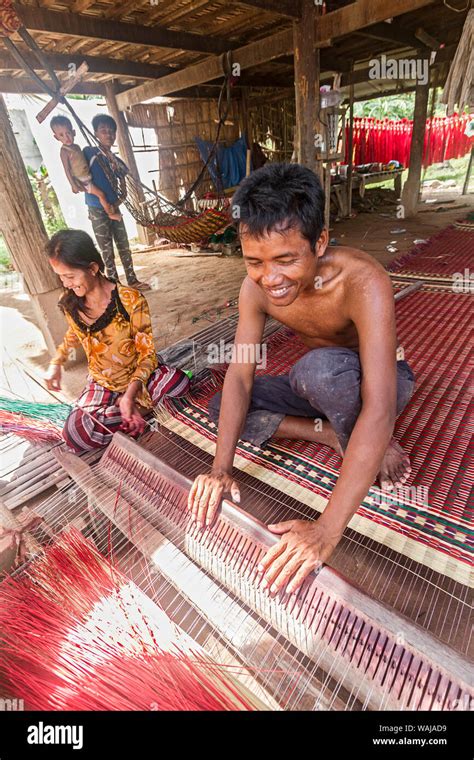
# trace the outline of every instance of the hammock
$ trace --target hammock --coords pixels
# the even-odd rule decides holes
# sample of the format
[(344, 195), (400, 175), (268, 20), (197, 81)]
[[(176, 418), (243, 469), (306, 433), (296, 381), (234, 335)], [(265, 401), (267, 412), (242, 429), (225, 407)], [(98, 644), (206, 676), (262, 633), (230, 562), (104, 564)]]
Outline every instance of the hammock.
[[(154, 230), (159, 237), (181, 244), (198, 243), (227, 226), (231, 221), (227, 212), (228, 201), (221, 192), (222, 183), (217, 182), (218, 202), (214, 208), (196, 211), (192, 206), (192, 198), (203, 179), (215, 155), (221, 129), (229, 112), (231, 88), (235, 81), (231, 74), (232, 61), (230, 52), (222, 57), (224, 80), (218, 100), (219, 121), (213, 146), (197, 178), (185, 195), (176, 203), (171, 202), (154, 190), (150, 189), (129, 172), (125, 177), (120, 172), (113, 155), (104, 151), (93, 134), (80, 119), (63, 93), (63, 85), (50, 65), (47, 58), (25, 28), (12, 4), (12, 0), (0, 0), (0, 33), (5, 45), (20, 65), (53, 100), (42, 113), (48, 112), (60, 102), (66, 106), (89, 145), (99, 148), (98, 159), (120, 203), (123, 203), (138, 224)], [(40, 68), (46, 71), (52, 80), (54, 90), (39, 77), (10, 38), (13, 33), (18, 33), (31, 50), (39, 62)]]
[[(185, 244), (201, 242), (228, 225), (231, 221), (227, 211), (228, 199), (219, 197), (214, 207), (198, 211), (190, 209), (183, 211), (179, 204), (174, 204), (136, 180), (130, 173), (125, 176), (125, 190), (121, 189), (120, 183), (107, 158), (101, 154), (99, 158), (101, 164), (107, 177), (119, 199), (125, 206), (140, 225), (154, 230), (158, 236), (175, 243)], [(145, 194), (145, 202), (139, 198)]]
[[(232, 62), (230, 52), (223, 58), (224, 80), (218, 99), (218, 113), (219, 119), (214, 141), (198, 176), (186, 193), (177, 203), (173, 203), (135, 178), (132, 174), (121, 175), (113, 156), (104, 152), (100, 147), (99, 160), (103, 169), (117, 196), (140, 225), (154, 230), (161, 237), (174, 242), (183, 244), (202, 241), (227, 226), (231, 221), (228, 213), (229, 199), (225, 197), (221, 172), (217, 158), (217, 149), (220, 133), (229, 112), (233, 79), (231, 75)], [(189, 207), (189, 203), (207, 173), (213, 178), (209, 169), (213, 163), (216, 175), (214, 180), (217, 190), (216, 202), (213, 207), (197, 211)], [(89, 140), (86, 127), (71, 110), (84, 136)], [(89, 132), (89, 136), (98, 144), (94, 136)]]
[(182, 215), (171, 218), (173, 222), (167, 225), (157, 223), (156, 221), (147, 225), (156, 231), (159, 236), (174, 242), (183, 244), (202, 241), (229, 224), (229, 218), (227, 212), (216, 209), (207, 209), (194, 217)]

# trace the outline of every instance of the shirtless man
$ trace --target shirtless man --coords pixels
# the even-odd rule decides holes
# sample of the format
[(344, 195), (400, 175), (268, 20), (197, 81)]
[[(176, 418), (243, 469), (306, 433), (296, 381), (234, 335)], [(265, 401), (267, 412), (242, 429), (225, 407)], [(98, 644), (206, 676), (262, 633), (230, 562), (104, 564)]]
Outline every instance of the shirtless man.
[[(340, 474), (326, 508), (317, 521), (294, 520), (267, 526), (282, 539), (267, 552), (260, 565), (261, 583), (275, 595), (281, 588), (294, 593), (309, 573), (327, 561), (378, 474), (382, 488), (390, 490), (406, 483), (411, 470), (407, 455), (392, 437), (396, 416), (404, 409), (414, 389), (414, 375), (405, 361), (398, 361), (393, 291), (389, 277), (381, 265), (369, 255), (356, 249), (328, 246), (328, 233), (324, 226), (324, 193), (314, 172), (298, 164), (269, 164), (250, 175), (239, 187), (233, 199), (233, 217), (237, 217), (247, 275), (241, 286), (234, 358), (227, 371), (222, 393), (211, 401), (210, 415), (219, 422), (216, 452), (211, 472), (197, 476), (190, 492), (188, 506), (200, 526), (212, 524), (224, 493), (230, 493), (235, 502), (240, 501), (239, 487), (232, 477), (233, 461), (238, 438), (260, 445), (271, 437), (301, 439), (329, 445), (344, 456)], [(310, 350), (292, 367), (289, 376), (256, 378), (248, 346), (260, 346), (267, 314), (293, 330)]]

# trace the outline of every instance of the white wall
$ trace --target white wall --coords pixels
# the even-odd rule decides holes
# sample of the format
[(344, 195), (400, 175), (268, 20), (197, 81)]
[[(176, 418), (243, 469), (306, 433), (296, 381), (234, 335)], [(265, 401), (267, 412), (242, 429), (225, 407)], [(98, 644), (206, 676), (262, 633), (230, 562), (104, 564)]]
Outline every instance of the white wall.
[(13, 128), (14, 133), (24, 162), (26, 167), (30, 167), (37, 171), (41, 165), (42, 158), (35, 141), (29, 125), (28, 119), (24, 110), (10, 109), (9, 113)]
[[(67, 108), (60, 104), (41, 125), (36, 119), (36, 115), (48, 101), (48, 97), (40, 95), (28, 96), (11, 94), (4, 96), (9, 109), (21, 109), (25, 111), (32, 132), (58, 198), (66, 222), (69, 227), (85, 230), (92, 235), (92, 227), (88, 218), (83, 194), (74, 194), (65, 175), (59, 155), (60, 143), (55, 139), (49, 126), (50, 119), (55, 115), (71, 116)], [(92, 117), (100, 112), (107, 113), (104, 98), (96, 100), (71, 100), (71, 104), (81, 120), (90, 130)], [(156, 173), (149, 173), (150, 169), (157, 169), (157, 153), (136, 153), (138, 168), (142, 182), (151, 187), (151, 179), (157, 176)], [(135, 221), (122, 204), (121, 208), (129, 237), (136, 237), (137, 229)], [(76, 128), (76, 141), (82, 148), (87, 144), (78, 128)], [(140, 140), (140, 130), (131, 129), (132, 135), (137, 135), (137, 140)]]

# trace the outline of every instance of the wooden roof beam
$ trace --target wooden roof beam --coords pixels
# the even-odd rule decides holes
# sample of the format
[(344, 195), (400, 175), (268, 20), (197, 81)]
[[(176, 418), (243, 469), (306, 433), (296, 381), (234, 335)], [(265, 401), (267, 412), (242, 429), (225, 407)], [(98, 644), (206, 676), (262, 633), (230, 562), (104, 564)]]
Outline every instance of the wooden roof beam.
[[(0, 76), (0, 93), (37, 94), (46, 94), (35, 80), (24, 77)], [(100, 95), (105, 94), (105, 87), (103, 83), (86, 81), (76, 85), (74, 88), (74, 94)]]
[(420, 42), (415, 35), (404, 31), (397, 24), (391, 23), (381, 23), (372, 26), (359, 32), (357, 32), (358, 36), (363, 36), (369, 38), (390, 42), (395, 42), (406, 47), (415, 49), (420, 47)]
[(87, 10), (94, 4), (95, 0), (74, 0), (71, 10), (74, 13), (82, 13)]
[(228, 40), (185, 32), (171, 30), (158, 26), (145, 26), (120, 22), (111, 20), (105, 20), (88, 15), (81, 15), (52, 11), (41, 8), (16, 4), (15, 9), (29, 31), (57, 34), (148, 46), (217, 54), (225, 52), (234, 46)]
[[(316, 25), (316, 47), (321, 47), (332, 39), (349, 34), (376, 23), (390, 16), (394, 17), (430, 5), (434, 0), (359, 0), (352, 4), (318, 18)], [(143, 84), (118, 96), (117, 101), (122, 110), (141, 102), (160, 96), (166, 96), (169, 92), (211, 81), (222, 75), (222, 65), (219, 58), (211, 57), (155, 81)], [(233, 61), (237, 62), (242, 70), (256, 66), (273, 59), (293, 53), (293, 30), (289, 29), (239, 48), (233, 51)]]
[(104, 12), (104, 17), (108, 19), (112, 19), (124, 17), (126, 15), (131, 11), (137, 9), (137, 0), (122, 0), (122, 2), (118, 2), (114, 4), (108, 9)]
[[(415, 85), (399, 87), (395, 82), (399, 80), (369, 80), (369, 68), (355, 70), (352, 76), (347, 73), (342, 73), (341, 88), (348, 87), (352, 80), (356, 86), (370, 81), (375, 87), (379, 83), (394, 84), (394, 87), (369, 94), (359, 96), (356, 91), (355, 101), (367, 100), (388, 95), (411, 92), (415, 91)], [(13, 77), (5, 75), (0, 77), (0, 93), (17, 93), (26, 94), (45, 93), (34, 80), (23, 77)], [(217, 97), (221, 86), (217, 83), (216, 84), (192, 87), (167, 94), (169, 99), (207, 99)], [(88, 81), (74, 87), (74, 93), (105, 95), (105, 83)], [(451, 60), (457, 45), (453, 45), (439, 51), (431, 70), (438, 66), (442, 66), (446, 61)], [(256, 78), (243, 79), (242, 85), (257, 87), (269, 87), (276, 88), (276, 84), (269, 82), (269, 78), (263, 77), (260, 80)], [(282, 82), (278, 85), (279, 91), (275, 98), (294, 96), (294, 87)], [(323, 74), (320, 81), (321, 85), (326, 84), (331, 84), (333, 78)], [(261, 102), (261, 95), (255, 96), (250, 95), (250, 102)], [(128, 92), (127, 88), (122, 88), (122, 92)], [(443, 85), (441, 79), (439, 85)]]
[(147, 15), (151, 24), (158, 18), (160, 18), (159, 23), (165, 27), (169, 24), (173, 24), (177, 23), (182, 24), (184, 20), (195, 13), (209, 4), (210, 0), (190, 0), (189, 4), (178, 8), (172, 4), (172, 11), (168, 11), (163, 17), (163, 8), (160, 3), (150, 8)]
[[(69, 71), (72, 63), (77, 67), (83, 62), (87, 63), (90, 74), (108, 74), (116, 76), (121, 76), (139, 79), (152, 79), (166, 75), (174, 71), (172, 67), (97, 56), (56, 54), (46, 52), (45, 56), (56, 72)], [(11, 54), (0, 48), (0, 70), (18, 70), (18, 64)], [(22, 53), (29, 64), (35, 69), (39, 66), (37, 59), (31, 54), (22, 49)]]
[(259, 9), (283, 16), (292, 19), (297, 19), (301, 17), (301, 4), (300, 0), (238, 0), (238, 4)]
[[(321, 49), (320, 58), (321, 71), (333, 71), (338, 72), (349, 71), (351, 68), (351, 59), (347, 57), (343, 57), (335, 52), (333, 48), (330, 47)], [(286, 56), (278, 59), (278, 63), (285, 63), (293, 68), (294, 62), (294, 56)]]
[[(355, 69), (352, 73), (343, 73), (341, 79), (341, 87), (349, 86), (351, 83), (356, 84), (367, 82), (372, 82), (383, 81), (385, 80), (377, 80), (368, 75), (371, 70), (370, 66), (359, 69)], [(436, 57), (432, 65), (430, 65), (430, 75), (432, 76), (435, 67), (439, 66), (452, 59), (457, 46), (454, 44), (441, 49), (436, 53)], [(427, 58), (426, 53), (422, 52), (412, 56), (416, 58)], [(393, 56), (394, 59), (403, 58), (403, 54)], [(401, 81), (393, 79), (389, 81)]]
[[(0, 93), (9, 94), (45, 94), (42, 89), (35, 80), (25, 77), (14, 77), (5, 75), (0, 77)], [(221, 88), (217, 85), (207, 85), (199, 87), (189, 88), (175, 93), (171, 93), (167, 96), (171, 99), (215, 99), (218, 95)], [(106, 92), (105, 82), (101, 82), (87, 81), (75, 86), (73, 93), (75, 94), (96, 95), (105, 96)], [(288, 94), (294, 92), (293, 88), (287, 88)], [(120, 87), (120, 92), (127, 88)], [(283, 87), (282, 92), (286, 90)]]
[[(342, 74), (341, 87), (349, 86), (351, 79), (350, 71), (351, 69), (351, 61), (337, 56), (332, 56), (330, 50), (325, 50), (321, 55), (321, 84), (330, 84), (332, 79), (328, 73), (334, 71)], [(449, 45), (437, 51), (436, 57), (433, 66), (452, 60), (453, 56), (456, 51), (456, 45)], [(354, 83), (359, 84), (369, 80), (373, 81), (369, 75), (370, 69), (365, 66), (360, 69), (354, 69)], [(263, 82), (259, 84), (259, 78), (249, 74), (248, 77), (243, 74), (241, 85), (248, 84), (255, 87), (261, 86), (265, 86)], [(430, 58), (426, 51), (422, 51), (419, 53), (414, 53), (413, 58)], [(402, 58), (404, 54), (396, 52), (391, 53), (389, 52), (386, 57), (395, 58)], [(288, 81), (284, 78), (287, 76), (280, 73), (281, 87), (288, 87)], [(276, 73), (269, 76), (260, 78), (267, 81), (276, 80)], [(268, 85), (268, 87), (278, 87), (279, 85), (275, 81)], [(357, 60), (354, 60), (354, 65), (357, 65)], [(374, 54), (374, 58), (379, 57)]]
[[(220, 57), (212, 57), (186, 68), (177, 71), (165, 77), (144, 84), (119, 95), (117, 101), (122, 111), (131, 106), (159, 96), (164, 96), (171, 92), (212, 81), (223, 76), (222, 61)], [(248, 45), (238, 49), (233, 60), (238, 62), (241, 71), (278, 57), (282, 54), (290, 53), (292, 49), (293, 39), (292, 29)]]

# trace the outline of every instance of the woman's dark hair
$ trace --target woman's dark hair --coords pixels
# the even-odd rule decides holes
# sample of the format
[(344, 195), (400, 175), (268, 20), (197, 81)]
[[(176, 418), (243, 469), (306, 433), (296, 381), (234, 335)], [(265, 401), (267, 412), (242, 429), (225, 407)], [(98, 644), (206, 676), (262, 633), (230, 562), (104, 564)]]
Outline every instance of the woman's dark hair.
[[(104, 263), (91, 237), (85, 231), (70, 229), (66, 229), (55, 233), (49, 241), (46, 248), (49, 259), (54, 259), (74, 269), (88, 270), (93, 263), (97, 264), (102, 276), (104, 271)], [(67, 312), (77, 319), (79, 311), (87, 315), (87, 308), (83, 297), (77, 296), (73, 291), (68, 289), (61, 298), (58, 305), (63, 312)]]
[(117, 124), (113, 117), (107, 114), (98, 114), (92, 118), (92, 126), (95, 133), (99, 126), (103, 124), (108, 126), (117, 131)]
[(308, 240), (313, 251), (324, 226), (325, 195), (319, 179), (313, 171), (299, 164), (281, 163), (269, 163), (252, 173), (242, 181), (232, 199), (232, 216), (240, 228), (245, 227), (244, 233), (257, 238), (263, 236), (276, 229), (282, 232), (291, 228), (298, 229), (303, 237)]

